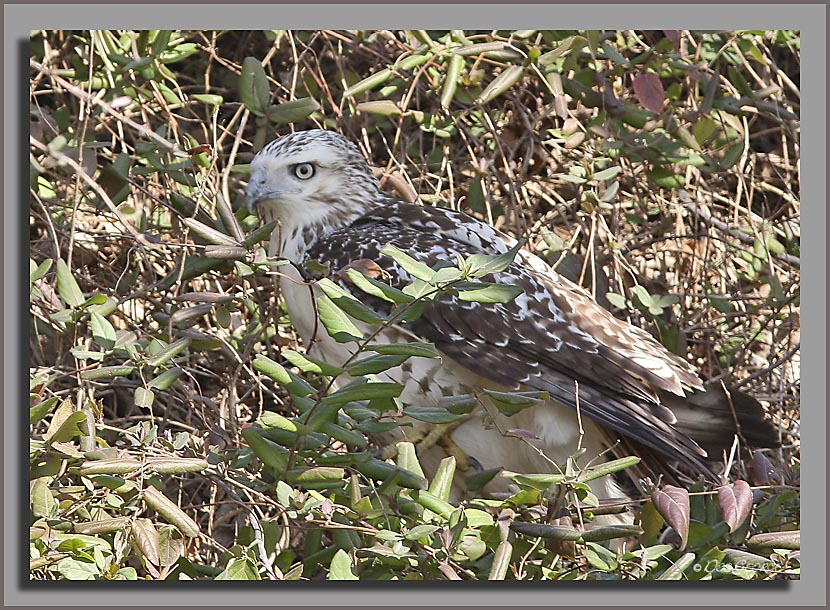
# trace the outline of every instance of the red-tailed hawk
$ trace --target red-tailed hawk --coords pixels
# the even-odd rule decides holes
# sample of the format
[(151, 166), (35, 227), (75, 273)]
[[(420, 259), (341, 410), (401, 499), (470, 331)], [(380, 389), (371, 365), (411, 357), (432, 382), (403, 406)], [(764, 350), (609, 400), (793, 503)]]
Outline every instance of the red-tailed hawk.
[[(549, 392), (550, 400), (508, 418), (491, 411), (496, 426), (484, 427), (480, 418), (470, 418), (450, 432), (454, 443), (486, 469), (500, 467), (519, 473), (553, 472), (581, 447), (593, 459), (621, 441), (626, 451), (638, 451), (652, 471), (663, 471), (665, 458), (712, 477), (702, 445), (715, 450), (731, 444), (738, 419), (745, 436), (767, 445), (772, 432), (763, 422), (759, 404), (746, 396), (727, 402), (722, 392), (713, 400), (690, 364), (667, 350), (646, 332), (612, 316), (579, 287), (555, 272), (544, 260), (522, 249), (513, 263), (491, 280), (520, 287), (523, 293), (509, 303), (465, 302), (447, 293), (429, 303), (419, 319), (384, 330), (375, 340), (380, 342), (427, 341), (435, 344), (443, 359), (414, 358), (383, 375), (403, 385), (402, 402), (415, 405), (437, 405), (444, 396), (473, 393), (483, 389)], [(457, 261), (476, 253), (497, 254), (509, 252), (516, 240), (465, 214), (447, 209), (404, 203), (381, 192), (369, 166), (355, 145), (334, 131), (310, 130), (281, 137), (267, 145), (253, 160), (247, 194), (249, 206), (260, 205), (266, 221), (277, 219), (269, 253), (301, 265), (311, 260), (326, 264), (334, 273), (354, 263), (376, 262), (385, 280), (399, 289), (414, 279), (380, 249), (390, 244), (431, 268), (440, 261)], [(294, 267), (284, 266), (280, 286), (291, 320), (311, 354), (338, 366), (352, 356), (355, 345), (334, 342), (317, 319), (313, 293)], [(591, 482), (593, 492), (601, 499), (623, 495), (609, 476)], [(348, 282), (341, 283), (357, 297), (387, 313), (388, 303), (372, 300)], [(503, 434), (506, 429), (523, 429), (538, 437), (533, 442)], [(497, 477), (490, 484), (489, 491), (503, 490), (508, 482)], [(441, 455), (421, 456), (434, 464)], [(683, 432), (693, 432), (698, 442)]]

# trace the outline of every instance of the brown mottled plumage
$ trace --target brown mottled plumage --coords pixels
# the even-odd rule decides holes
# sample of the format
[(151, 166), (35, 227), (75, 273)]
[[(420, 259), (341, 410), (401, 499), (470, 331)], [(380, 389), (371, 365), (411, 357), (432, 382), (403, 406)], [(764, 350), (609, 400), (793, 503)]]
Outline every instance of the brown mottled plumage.
[[(687, 362), (668, 351), (646, 332), (613, 317), (578, 286), (557, 274), (544, 260), (522, 249), (511, 267), (488, 280), (520, 286), (524, 292), (512, 302), (501, 304), (466, 302), (445, 294), (429, 304), (419, 320), (383, 331), (378, 341), (426, 340), (434, 343), (443, 356), (441, 362), (416, 358), (384, 375), (406, 386), (401, 400), (409, 404), (439, 404), (442, 397), (481, 389), (547, 391), (552, 400), (507, 419), (495, 414), (497, 429), (525, 428), (539, 438), (534, 444), (551, 460), (560, 465), (581, 446), (593, 458), (622, 438), (628, 446), (651, 448), (643, 455), (664, 456), (712, 477), (703, 449), (677, 427), (677, 411), (692, 428), (717, 428), (720, 435), (709, 435), (706, 440), (711, 449), (730, 441), (735, 428), (733, 414), (691, 404), (685, 397), (703, 389), (702, 381)], [(477, 253), (496, 254), (507, 252), (516, 240), (465, 214), (445, 209), (405, 203), (381, 193), (370, 169), (356, 146), (337, 133), (315, 130), (280, 137), (258, 154), (251, 165), (252, 177), (247, 191), (249, 205), (261, 204), (266, 220), (280, 220), (272, 236), (270, 252), (300, 264), (312, 260), (329, 265), (333, 273), (357, 261), (375, 261), (391, 285), (400, 288), (413, 279), (390, 258), (379, 253), (389, 243), (429, 266)], [(552, 471), (551, 463), (523, 441), (509, 437), (473, 418), (452, 431), (452, 439), (486, 468), (501, 466), (516, 472)], [(280, 283), (292, 321), (311, 352), (337, 365), (347, 359), (355, 346), (335, 343), (315, 319), (311, 292), (294, 269)], [(614, 483), (603, 480), (591, 482), (598, 497), (621, 496)], [(748, 427), (761, 419), (760, 406), (753, 402), (738, 418)], [(340, 282), (356, 296), (382, 312), (389, 306), (383, 301), (369, 299), (347, 282)], [(771, 430), (760, 424), (762, 439), (771, 436)], [(581, 435), (575, 407), (583, 414)], [(659, 472), (665, 465), (647, 464)], [(719, 444), (712, 437), (727, 439)]]

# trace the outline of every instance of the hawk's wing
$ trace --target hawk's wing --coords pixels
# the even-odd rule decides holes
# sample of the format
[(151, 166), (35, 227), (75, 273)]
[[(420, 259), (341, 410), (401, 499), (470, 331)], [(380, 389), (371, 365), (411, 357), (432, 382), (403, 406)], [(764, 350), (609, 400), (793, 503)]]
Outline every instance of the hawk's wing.
[[(549, 392), (556, 401), (580, 410), (593, 419), (633, 439), (700, 470), (706, 469), (699, 457), (706, 453), (693, 441), (673, 428), (674, 414), (661, 404), (656, 391), (666, 391), (683, 396), (685, 391), (702, 387), (699, 378), (685, 361), (667, 351), (647, 333), (617, 319), (594, 302), (582, 289), (554, 272), (544, 261), (522, 250), (508, 270), (494, 275), (493, 281), (520, 286), (525, 292), (509, 303), (492, 304), (463, 301), (445, 294), (428, 304), (421, 318), (404, 326), (436, 346), (443, 354), (480, 376), (511, 388), (530, 388)], [(307, 255), (338, 270), (359, 259), (373, 259), (387, 273), (393, 286), (401, 288), (413, 279), (380, 249), (389, 243), (428, 266), (477, 253), (494, 254), (507, 252), (515, 241), (491, 227), (464, 214), (443, 209), (396, 202), (379, 207), (347, 227), (333, 232), (316, 243)], [(382, 310), (389, 306), (379, 300), (370, 304)], [(355, 288), (347, 285), (363, 301), (367, 298)]]

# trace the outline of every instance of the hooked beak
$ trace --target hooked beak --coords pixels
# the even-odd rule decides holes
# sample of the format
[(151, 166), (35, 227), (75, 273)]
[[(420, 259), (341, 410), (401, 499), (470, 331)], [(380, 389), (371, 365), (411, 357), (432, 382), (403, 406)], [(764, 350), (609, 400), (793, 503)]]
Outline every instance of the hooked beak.
[(253, 214), (256, 204), (266, 201), (279, 199), (283, 194), (295, 194), (301, 191), (295, 189), (273, 188), (265, 184), (266, 180), (265, 172), (260, 170), (252, 174), (246, 189), (246, 202), (249, 213)]

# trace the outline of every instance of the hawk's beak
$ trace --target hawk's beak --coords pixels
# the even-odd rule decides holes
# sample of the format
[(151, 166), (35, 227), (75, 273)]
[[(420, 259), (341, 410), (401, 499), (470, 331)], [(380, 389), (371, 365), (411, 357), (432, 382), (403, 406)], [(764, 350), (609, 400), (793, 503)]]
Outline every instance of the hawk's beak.
[(249, 213), (254, 215), (254, 209), (256, 204), (265, 199), (265, 191), (268, 190), (264, 188), (265, 177), (264, 172), (260, 170), (252, 174), (246, 189), (246, 202)]
[(300, 191), (296, 189), (289, 189), (276, 187), (272, 187), (266, 184), (266, 176), (264, 171), (258, 170), (252, 174), (249, 182), (246, 188), (246, 202), (249, 213), (254, 214), (254, 209), (256, 204), (267, 201), (279, 199), (281, 195), (292, 193), (296, 194)]

